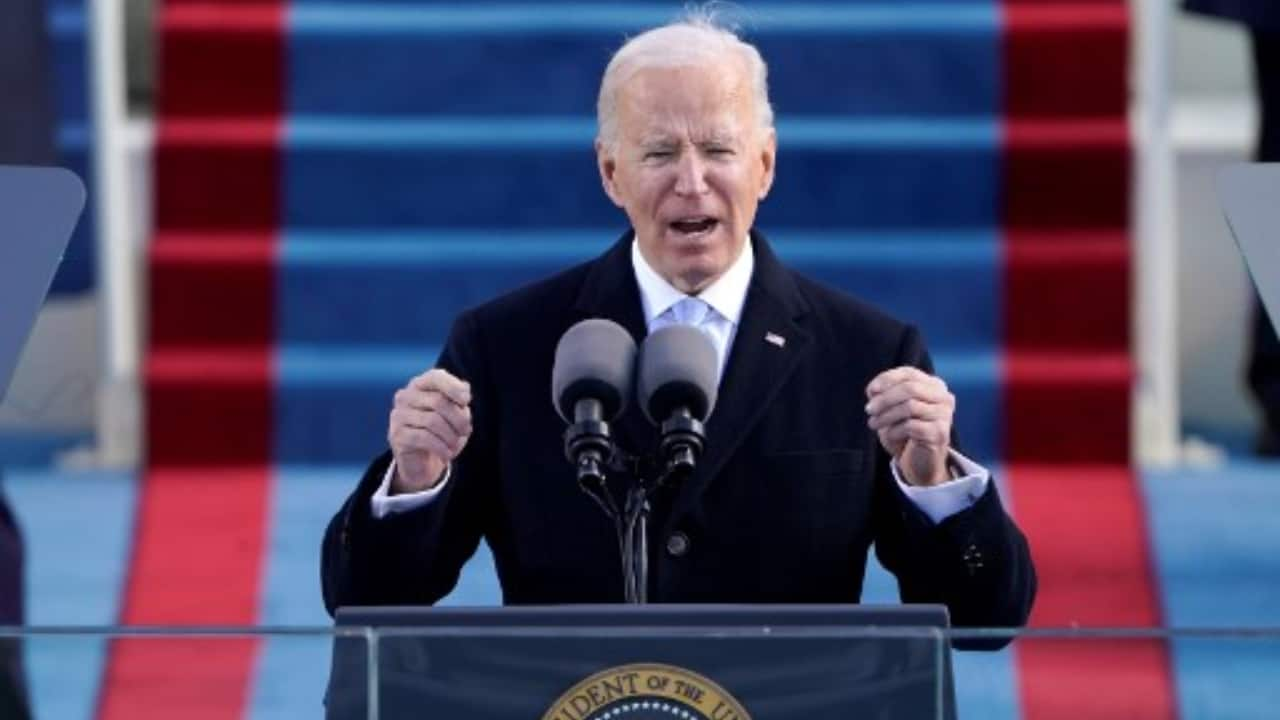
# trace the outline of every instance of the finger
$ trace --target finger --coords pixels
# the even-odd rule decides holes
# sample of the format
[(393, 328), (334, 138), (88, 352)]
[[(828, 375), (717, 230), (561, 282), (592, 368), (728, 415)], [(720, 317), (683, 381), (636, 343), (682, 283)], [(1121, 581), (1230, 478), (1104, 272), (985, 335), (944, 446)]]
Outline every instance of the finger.
[(450, 427), (455, 435), (462, 437), (469, 436), (472, 431), (471, 412), (469, 407), (459, 406), (440, 396), (429, 412), (429, 415), (435, 415), (443, 419)]
[(424, 391), (436, 391), (443, 394), (459, 405), (468, 405), (471, 401), (471, 389), (468, 383), (439, 368), (434, 368), (412, 379), (409, 386)]
[(428, 414), (425, 427), (433, 432), (450, 446), (454, 451), (459, 451), (469, 437), (469, 432), (459, 432), (442, 413), (434, 412)]
[(460, 452), (470, 434), (469, 417), (463, 417), (455, 407), (446, 400), (439, 401), (449, 407), (455, 409), (450, 411), (462, 419), (452, 421), (463, 427), (460, 431), (443, 413), (405, 408), (396, 408), (392, 410), (390, 418), (390, 433), (394, 436), (398, 428), (405, 428), (429, 431), (443, 442), (445, 446), (454, 453)]
[(389, 439), (392, 447), (396, 453), (413, 452), (426, 453), (447, 461), (452, 459), (455, 455), (451, 447), (442, 439), (429, 429), (404, 426), (398, 426), (393, 430)]
[(924, 405), (953, 406), (953, 396), (939, 385), (909, 381), (898, 385), (868, 401), (865, 408), (869, 415), (876, 415), (896, 406), (911, 402)]
[(927, 377), (922, 379), (912, 379), (901, 382), (870, 398), (865, 407), (868, 414), (876, 414), (888, 408), (911, 399), (929, 403), (954, 406), (954, 397), (946, 388), (939, 378)]
[(425, 427), (430, 411), (409, 407), (396, 406), (392, 409), (390, 417), (390, 423), (395, 426), (403, 426), (420, 428)]
[(883, 409), (868, 417), (868, 426), (873, 429), (893, 425), (907, 420), (914, 419), (929, 421), (949, 421), (953, 413), (951, 408), (944, 403), (932, 403), (913, 398), (908, 398), (902, 402)]
[(447, 422), (454, 435), (461, 437), (469, 437), (472, 431), (471, 418), (469, 409), (459, 408), (451, 403), (441, 400), (445, 407), (444, 411), (427, 410), (405, 407), (394, 408), (391, 413), (390, 422), (394, 425), (404, 425), (409, 427), (424, 428), (432, 427), (432, 416), (439, 415)]
[(393, 407), (403, 407), (427, 411), (442, 411), (447, 408), (469, 408), (469, 405), (456, 403), (453, 399), (436, 390), (426, 391), (411, 387), (407, 387), (397, 391), (394, 397)]
[(939, 377), (912, 366), (900, 366), (883, 372), (876, 376), (867, 386), (866, 393), (869, 398), (885, 392), (891, 388), (906, 382), (921, 382), (936, 381), (942, 383), (945, 388), (945, 382)]
[(869, 397), (880, 393), (892, 386), (921, 375), (928, 376), (928, 374), (912, 366), (899, 366), (879, 373), (867, 386), (866, 392)]
[(945, 447), (949, 445), (949, 438), (950, 428), (949, 424), (922, 420), (908, 420), (881, 429), (878, 434), (886, 448), (893, 447), (899, 451), (909, 441), (914, 441), (932, 447)]

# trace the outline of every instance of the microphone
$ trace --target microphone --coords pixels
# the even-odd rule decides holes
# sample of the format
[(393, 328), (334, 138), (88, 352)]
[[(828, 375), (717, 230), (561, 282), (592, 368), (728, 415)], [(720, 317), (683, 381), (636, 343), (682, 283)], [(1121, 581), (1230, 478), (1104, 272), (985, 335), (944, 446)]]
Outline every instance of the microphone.
[(635, 342), (627, 331), (615, 322), (603, 319), (589, 319), (577, 323), (564, 333), (557, 345), (552, 373), (552, 400), (558, 414), (569, 426), (564, 435), (566, 457), (576, 468), (578, 480), (583, 489), (593, 494), (605, 483), (604, 471), (615, 452), (608, 424), (622, 413), (632, 393), (636, 350)]
[(659, 426), (661, 433), (659, 452), (666, 462), (667, 476), (677, 473), (686, 475), (694, 469), (705, 444), (704, 423), (713, 410), (717, 394), (719, 359), (713, 342), (703, 331), (688, 325), (670, 325), (652, 333), (645, 339), (640, 350), (637, 385), (638, 398), (645, 416), (654, 424)]

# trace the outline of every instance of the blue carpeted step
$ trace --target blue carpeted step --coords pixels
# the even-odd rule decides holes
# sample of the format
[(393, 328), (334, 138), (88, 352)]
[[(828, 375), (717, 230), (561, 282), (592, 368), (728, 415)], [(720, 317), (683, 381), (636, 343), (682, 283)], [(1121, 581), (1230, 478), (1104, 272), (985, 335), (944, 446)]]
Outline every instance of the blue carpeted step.
[[(594, 111), (601, 74), (611, 55), (626, 37), (673, 18), (680, 4), (541, 4), (447, 7), (418, 4), (345, 4), (295, 3), (288, 18), (289, 110), (301, 114), (580, 114)], [(745, 9), (743, 29), (768, 62), (771, 99), (780, 114), (989, 115), (1000, 108), (1000, 21), (995, 3), (857, 3), (846, 6), (774, 4)]]
[[(502, 121), (477, 118), (400, 121), (293, 119), (286, 124), (284, 146), (284, 226), (290, 229), (371, 227), (609, 227), (623, 217), (603, 194), (593, 152), (594, 120), (584, 117)], [(813, 120), (780, 123), (778, 179), (760, 211), (761, 227), (828, 228), (984, 228), (996, 225), (1000, 146), (997, 123), (991, 120)], [(198, 129), (180, 141), (190, 150), (217, 149), (225, 142)]]
[(78, 293), (92, 288), (94, 282), (96, 250), (94, 240), (96, 217), (96, 208), (91, 189), (93, 185), (93, 169), (91, 161), (91, 137), (87, 125), (83, 123), (62, 121), (58, 134), (59, 164), (75, 173), (90, 190), (90, 194), (70, 240), (52, 284), (50, 293), (54, 295)]
[[(26, 622), (35, 627), (108, 627), (120, 622), (137, 501), (137, 478), (129, 472), (10, 471), (3, 477), (3, 484), (22, 532), (25, 546)], [(37, 718), (92, 718), (107, 663), (108, 636), (86, 632), (81, 634), (45, 635), (27, 639), (25, 649), (27, 680)]]
[(94, 255), (93, 232), (95, 220), (92, 188), (91, 145), (89, 98), (88, 31), (83, 0), (54, 0), (46, 5), (47, 26), (50, 38), (52, 82), (58, 129), (56, 138), (60, 164), (76, 173), (90, 189), (89, 198), (51, 287), (52, 295), (79, 293), (92, 287), (94, 275)]
[(1142, 474), (1155, 566), (1163, 593), (1164, 623), (1171, 628), (1245, 628), (1270, 630), (1217, 636), (1183, 637), (1172, 642), (1172, 670), (1177, 673), (1180, 708), (1184, 718), (1243, 718), (1268, 716), (1280, 700), (1280, 689), (1273, 680), (1280, 643), (1274, 629), (1280, 625), (1280, 559), (1274, 550), (1280, 542), (1280, 528), (1273, 513), (1280, 493), (1280, 464), (1239, 459), (1226, 465), (1148, 470)]
[[(412, 376), (434, 365), (438, 352), (435, 347), (369, 348), (320, 348), (286, 345), (276, 355), (275, 424), (275, 462), (302, 465), (352, 464), (364, 462), (385, 448), (388, 414), (393, 393)], [(994, 354), (938, 354), (935, 364), (958, 398), (957, 428), (965, 448), (975, 458), (991, 458), (999, 455), (1001, 392), (999, 366)], [(547, 413), (552, 411), (548, 400)]]
[(85, 11), (84, 0), (54, 0), (46, 5), (47, 28), (49, 33), (56, 107), (61, 124), (65, 126), (69, 123), (84, 123), (89, 116), (88, 65), (89, 42)]
[[(573, 231), (442, 233), (428, 231), (391, 235), (286, 233), (281, 250), (277, 280), (277, 336), (280, 343), (325, 346), (419, 343), (443, 339), (459, 311), (601, 254), (625, 227), (620, 223), (610, 229)], [(877, 305), (920, 326), (935, 352), (976, 351), (997, 347), (1000, 337), (998, 302), (1000, 297), (998, 243), (994, 233), (955, 233), (860, 235), (853, 232), (805, 233), (781, 230), (768, 233), (779, 257), (810, 276)]]

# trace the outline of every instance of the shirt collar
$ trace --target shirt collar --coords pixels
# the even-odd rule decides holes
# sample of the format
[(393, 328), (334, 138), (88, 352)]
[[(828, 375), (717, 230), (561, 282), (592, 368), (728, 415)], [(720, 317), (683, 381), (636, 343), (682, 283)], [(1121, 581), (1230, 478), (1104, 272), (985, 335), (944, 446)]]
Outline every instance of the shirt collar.
[[(739, 256), (725, 273), (696, 296), (736, 326), (739, 322), (754, 268), (754, 255), (751, 241), (748, 237)], [(657, 273), (646, 261), (640, 251), (637, 242), (633, 239), (631, 251), (633, 266), (639, 288), (647, 327), (651, 325), (656, 318), (678, 302), (688, 296), (674, 287)]]

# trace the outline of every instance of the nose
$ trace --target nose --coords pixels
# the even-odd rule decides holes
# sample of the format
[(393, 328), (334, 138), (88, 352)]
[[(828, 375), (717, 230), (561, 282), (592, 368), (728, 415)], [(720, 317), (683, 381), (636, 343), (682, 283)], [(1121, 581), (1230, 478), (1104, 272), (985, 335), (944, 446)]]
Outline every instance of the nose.
[(677, 176), (675, 188), (675, 193), (680, 196), (694, 196), (705, 194), (708, 189), (705, 176), (706, 166), (696, 151), (682, 152), (677, 168)]

